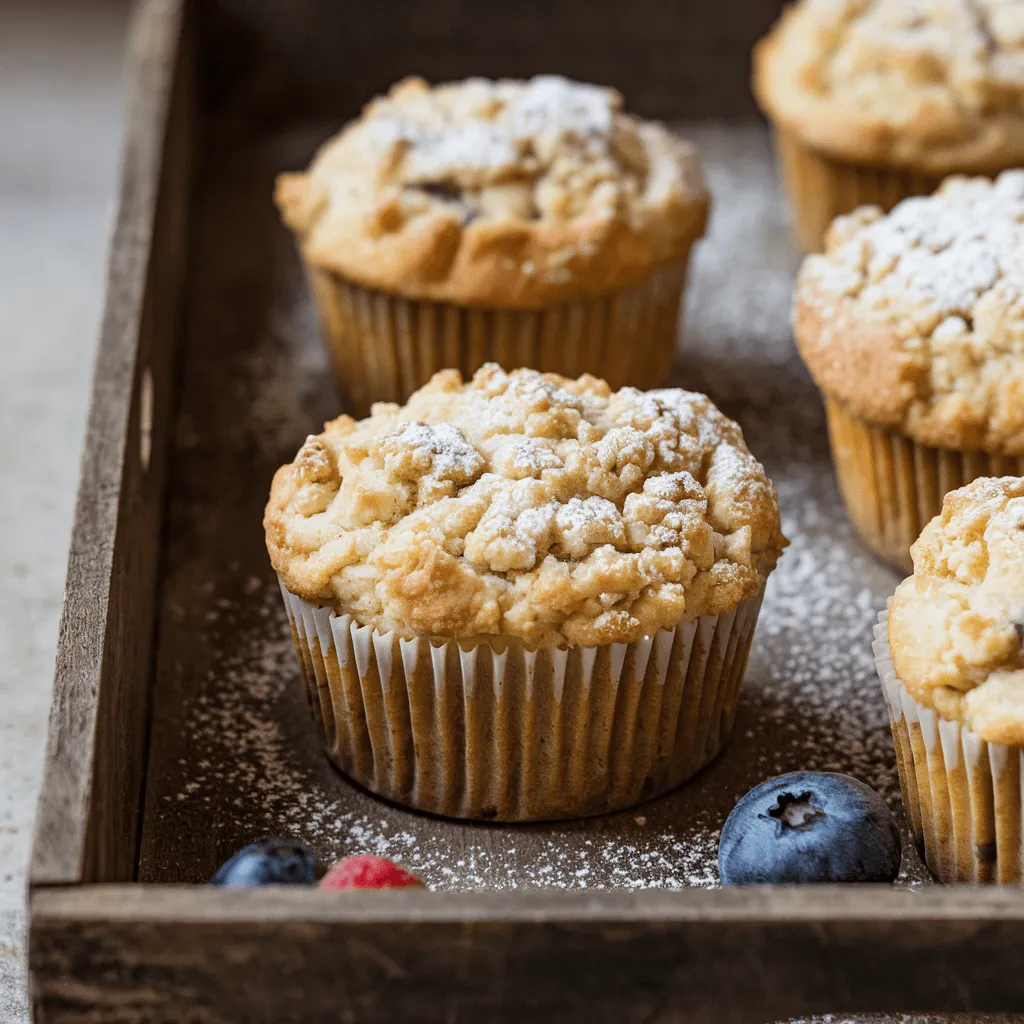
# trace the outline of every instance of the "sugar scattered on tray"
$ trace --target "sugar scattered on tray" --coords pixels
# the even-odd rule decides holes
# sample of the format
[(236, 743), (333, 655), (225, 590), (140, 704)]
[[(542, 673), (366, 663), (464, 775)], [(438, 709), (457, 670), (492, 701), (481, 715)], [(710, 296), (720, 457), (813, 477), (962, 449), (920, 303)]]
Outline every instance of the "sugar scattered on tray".
[[(769, 584), (732, 745), (709, 771), (707, 789), (720, 803), (705, 808), (703, 776), (690, 785), (696, 810), (682, 815), (659, 801), (608, 820), (514, 828), (432, 821), (377, 802), (349, 786), (324, 760), (302, 704), (297, 662), (275, 583), (239, 569), (234, 592), (208, 591), (200, 600), (205, 616), (178, 609), (179, 618), (208, 638), (212, 659), (178, 711), (191, 753), (161, 785), (160, 824), (146, 828), (155, 836), (183, 835), (198, 822), (212, 834), (195, 838), (193, 848), (218, 858), (241, 840), (279, 832), (304, 837), (327, 859), (355, 852), (374, 852), (403, 862), (433, 887), (451, 890), (550, 887), (573, 890), (704, 887), (717, 885), (716, 852), (719, 830), (733, 799), (764, 777), (799, 768), (849, 772), (879, 789), (896, 809), (900, 804), (886, 715), (871, 661), (869, 639), (874, 617), (895, 585), (895, 576), (874, 562), (855, 545), (828, 474), (821, 407), (794, 352), (787, 325), (794, 261), (777, 241), (789, 230), (768, 169), (768, 151), (739, 131), (700, 133), (717, 209), (711, 238), (697, 254), (683, 387), (707, 392), (727, 412), (740, 418), (749, 445), (778, 484), (787, 534), (793, 542)], [(317, 358), (295, 340), (310, 330), (308, 305), (275, 315), (272, 331), (294, 352), (261, 343), (241, 370), (254, 400), (245, 438), (231, 447), (276, 453), (301, 437), (309, 416), (294, 397), (314, 388), (302, 362)], [(185, 419), (179, 444), (200, 446), (200, 433)], [(175, 877), (166, 865), (156, 881), (200, 880)], [(294, 375), (300, 384), (279, 384)]]
[(630, 841), (597, 832), (577, 847), (563, 842), (557, 833), (574, 826), (552, 825), (553, 838), (529, 848), (507, 845), (509, 834), (490, 827), (445, 823), (428, 835), (402, 826), (402, 813), (380, 804), (378, 813), (352, 811), (330, 792), (343, 784), (310, 750), (316, 742), (310, 725), (306, 736), (292, 737), (280, 707), (294, 705), (299, 689), (294, 648), (275, 588), (266, 587), (252, 627), (240, 629), (235, 655), (212, 670), (208, 690), (187, 709), (185, 727), (192, 740), (195, 757), (181, 760), (186, 778), (177, 793), (164, 796), (167, 803), (219, 798), (223, 792), (246, 795), (234, 798), (234, 812), (213, 823), (214, 831), (296, 835), (310, 841), (327, 859), (364, 851), (395, 859), (421, 875), (431, 885), (450, 890), (555, 887), (578, 891), (595, 887), (644, 888), (709, 887), (716, 882), (713, 864), (718, 834), (709, 830), (696, 837), (683, 837), (671, 830), (650, 830)]

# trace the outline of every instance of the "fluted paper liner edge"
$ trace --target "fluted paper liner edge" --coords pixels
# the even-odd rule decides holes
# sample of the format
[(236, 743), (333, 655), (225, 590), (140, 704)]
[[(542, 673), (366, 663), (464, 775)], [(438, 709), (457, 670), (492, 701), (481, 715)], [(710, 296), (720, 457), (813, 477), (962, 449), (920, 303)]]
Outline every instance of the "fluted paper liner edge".
[(923, 445), (906, 436), (861, 419), (834, 398), (826, 395), (828, 429), (833, 460), (847, 512), (862, 539), (876, 554), (908, 573), (914, 571), (909, 549), (932, 518), (941, 513), (944, 495), (982, 476), (1024, 475), (1024, 457), (999, 455), (978, 450), (961, 451)]
[(342, 772), (377, 795), (406, 806), (451, 817), (507, 821), (554, 820), (616, 811), (661, 794), (686, 781), (717, 755), (731, 731), (762, 596), (745, 601), (729, 614), (703, 617), (630, 644), (532, 651), (510, 638), (470, 644), (422, 639), (407, 640), (357, 623), (350, 616), (315, 607), (281, 585), (307, 689), (308, 703), (327, 754)]
[(778, 161), (793, 219), (794, 232), (801, 247), (808, 253), (823, 250), (827, 231), (835, 217), (848, 214), (861, 205), (877, 205), (887, 212), (901, 200), (915, 196), (932, 194), (941, 182), (942, 177), (894, 167), (859, 165), (831, 157), (805, 145), (793, 132), (776, 127), (774, 134)]
[(663, 385), (670, 374), (682, 321), (682, 302), (689, 262), (689, 250), (682, 259), (653, 270), (646, 278), (627, 288), (535, 310), (505, 310), (410, 299), (394, 294), (364, 288), (322, 268), (308, 267), (312, 290), (339, 381), (348, 394), (354, 415), (366, 414), (374, 401), (402, 402), (441, 369), (458, 369), (467, 380), (481, 365), (492, 360), (507, 370), (525, 367), (575, 378), (586, 372), (605, 379), (613, 389), (629, 384), (643, 389)]
[(984, 741), (961, 722), (944, 719), (933, 709), (920, 704), (897, 678), (888, 640), (888, 611), (883, 611), (874, 629), (873, 654), (888, 708), (904, 804), (918, 849), (932, 873), (945, 883), (1020, 883), (1024, 879), (1021, 798), (1024, 758), (1019, 748)]

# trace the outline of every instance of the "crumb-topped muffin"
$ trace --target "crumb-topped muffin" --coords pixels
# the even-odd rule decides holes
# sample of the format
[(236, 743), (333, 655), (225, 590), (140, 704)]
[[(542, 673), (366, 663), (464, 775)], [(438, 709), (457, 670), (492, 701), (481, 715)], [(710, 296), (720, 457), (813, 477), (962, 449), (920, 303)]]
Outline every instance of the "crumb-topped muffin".
[(810, 249), (819, 248), (831, 218), (864, 203), (876, 203), (887, 209), (906, 196), (929, 193), (943, 177), (953, 174), (992, 174), (1024, 163), (1024, 7), (1004, 0), (805, 0), (790, 7), (755, 53), (754, 87), (760, 102), (775, 126), (803, 243)]
[(981, 478), (946, 496), (942, 513), (927, 526), (913, 548), (915, 571), (897, 589), (890, 606), (889, 637), (896, 673), (918, 703), (933, 708), (944, 718), (961, 721), (983, 740), (1024, 748), (1024, 478)]
[(982, 478), (946, 496), (941, 514), (931, 521), (913, 547), (914, 573), (898, 587), (879, 630), (876, 651), (892, 714), (905, 798), (930, 868), (946, 881), (1020, 881), (1022, 864), (1020, 788), (1024, 723), (1024, 478)]
[(909, 546), (930, 518), (940, 511), (943, 494), (978, 476), (1024, 473), (1024, 171), (1011, 171), (994, 180), (950, 178), (933, 197), (904, 200), (888, 216), (876, 207), (863, 208), (834, 222), (825, 254), (806, 258), (798, 278), (795, 301), (795, 331), (800, 351), (827, 400), (833, 451), (840, 479), (854, 522), (878, 553), (910, 569)]
[[(677, 785), (715, 754), (728, 732), (764, 583), (784, 546), (775, 489), (743, 441), (742, 432), (704, 396), (678, 390), (613, 392), (605, 382), (585, 375), (577, 380), (487, 365), (467, 384), (455, 370), (439, 374), (404, 405), (378, 404), (363, 422), (343, 415), (307, 440), (294, 461), (276, 473), (265, 518), (268, 548), (286, 593), (303, 661), (320, 665), (319, 684), (351, 695), (381, 675), (364, 666), (344, 685), (344, 669), (360, 662), (352, 641), (366, 636), (365, 658), (389, 649), (387, 691), (409, 693), (403, 706), (442, 692), (461, 725), (431, 710), (420, 735), (409, 736), (408, 784), (368, 776), (336, 742), (332, 755), (347, 773), (393, 799), (449, 814), (486, 817), (487, 806), (466, 797), (472, 778), (492, 777), (495, 753), (445, 746), (430, 730), (465, 732), (465, 694), (481, 690), (467, 674), (467, 650), (477, 671), (490, 676), (485, 716), (518, 750), (500, 770), (529, 776), (525, 760), (540, 758), (550, 785), (494, 795), (495, 815), (515, 819), (595, 814)], [(425, 767), (441, 772), (443, 760), (465, 782), (459, 794), (409, 791)], [(432, 665), (429, 681), (415, 676), (413, 648)], [(337, 718), (342, 701), (317, 700)], [(496, 673), (503, 681), (495, 707)], [(641, 720), (648, 735), (633, 736)]]
[[(275, 198), (286, 222), (296, 233), (343, 376), (364, 399), (401, 399), (443, 365), (443, 357), (454, 352), (459, 368), (472, 372), (489, 356), (532, 364), (541, 369), (609, 369), (625, 382), (629, 366), (616, 362), (610, 349), (609, 331), (638, 346), (635, 383), (643, 385), (672, 358), (678, 307), (690, 246), (703, 233), (709, 200), (693, 148), (660, 125), (625, 114), (617, 91), (541, 75), (527, 82), (473, 79), (431, 88), (423, 79), (409, 78), (375, 101), (320, 150), (308, 172), (279, 176)], [(387, 295), (387, 316), (359, 313)], [(457, 312), (490, 311), (475, 327)], [(382, 346), (394, 352), (391, 362), (373, 359), (372, 349)], [(559, 312), (556, 322), (537, 315), (536, 311)]]

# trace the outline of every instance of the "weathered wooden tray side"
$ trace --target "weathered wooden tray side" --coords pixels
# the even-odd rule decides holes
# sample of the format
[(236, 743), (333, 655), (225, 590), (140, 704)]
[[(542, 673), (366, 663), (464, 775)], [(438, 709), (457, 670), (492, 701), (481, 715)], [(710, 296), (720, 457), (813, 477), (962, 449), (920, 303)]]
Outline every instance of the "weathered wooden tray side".
[(86, 887), (64, 894), (51, 890), (37, 895), (33, 949), (41, 1021), (72, 1022), (108, 1020), (334, 1024), (337, 1020), (398, 1024), (586, 1020), (601, 1024), (646, 1021), (722, 1024), (776, 1020), (799, 1014), (841, 1011), (996, 1011), (1021, 1007), (1018, 954), (1024, 935), (1024, 906), (998, 890), (932, 889), (926, 896), (880, 888), (761, 889), (711, 892), (571, 894), (322, 893), (304, 889), (247, 892), (138, 886)]
[(41, 892), (37, 899), (33, 952), (41, 1021), (174, 1020), (279, 1024), (346, 1020), (401, 1024), (478, 1021), (587, 1020), (605, 1024), (627, 1021), (754, 1022), (822, 1012), (993, 1011), (1022, 1008), (1017, 955), (1024, 937), (1024, 906), (998, 890), (936, 889), (923, 896), (886, 889), (791, 889), (674, 893), (545, 894), (323, 893), (304, 889), (250, 892), (136, 886)]
[(164, 484), (174, 385), (173, 370), (183, 273), (193, 125), (193, 46), (181, 46), (184, 6), (177, 0), (150, 0), (141, 4), (131, 30), (128, 51), (129, 101), (118, 207), (109, 258), (105, 311), (100, 335), (59, 638), (48, 745), (31, 869), (31, 885), (131, 880), (135, 876), (147, 729), (146, 722)]

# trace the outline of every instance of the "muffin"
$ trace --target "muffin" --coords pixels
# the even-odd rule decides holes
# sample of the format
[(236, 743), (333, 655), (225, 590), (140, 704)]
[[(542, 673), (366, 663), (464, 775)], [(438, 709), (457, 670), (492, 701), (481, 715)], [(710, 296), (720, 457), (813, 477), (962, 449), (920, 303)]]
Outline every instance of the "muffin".
[(994, 174), (1024, 164), (1024, 7), (1004, 0), (805, 0), (788, 8), (767, 38), (755, 49), (753, 85), (758, 101), (774, 126), (780, 164), (792, 207), (798, 239), (806, 251), (819, 251), (832, 218), (869, 203), (887, 210), (906, 197), (931, 193), (945, 177), (955, 174)]
[(601, 374), (614, 386), (662, 384), (673, 360), (690, 248), (704, 230), (709, 202), (694, 149), (662, 126), (624, 114), (617, 91), (544, 75), (526, 82), (473, 79), (432, 88), (418, 77), (402, 81), (321, 149), (308, 172), (278, 177), (276, 203), (297, 239), (339, 377), (355, 411), (363, 414), (374, 400), (401, 401), (439, 370), (454, 367), (469, 375), (489, 360), (575, 375), (586, 371)]
[(783, 546), (775, 489), (743, 441), (741, 430), (701, 394), (612, 388), (586, 374), (577, 380), (487, 364), (466, 385), (457, 370), (440, 372), (405, 405), (379, 403), (362, 422), (343, 415), (305, 442), (295, 459), (276, 473), (264, 520), (268, 549), (282, 586), (314, 716), (328, 755), (345, 774), (375, 793), (406, 806), (456, 817), (514, 821), (553, 819), (609, 812), (660, 794), (692, 776), (718, 753), (731, 728), (764, 586)]
[(867, 543), (883, 557), (910, 572), (909, 548), (923, 527), (941, 510), (944, 494), (980, 476), (1024, 475), (1024, 171), (1002, 173), (998, 180), (951, 178), (932, 197), (904, 200), (887, 216), (877, 207), (862, 208), (832, 225), (825, 254), (807, 257), (799, 274), (795, 299), (795, 334), (801, 353), (825, 397), (834, 462), (850, 516)]
[(1021, 782), (1024, 770), (1024, 480), (1020, 477), (982, 478), (946, 496), (941, 514), (927, 526), (913, 548), (914, 574), (900, 585), (876, 628), (875, 656), (889, 707), (903, 796), (917, 843), (931, 871), (944, 882), (1022, 882)]

